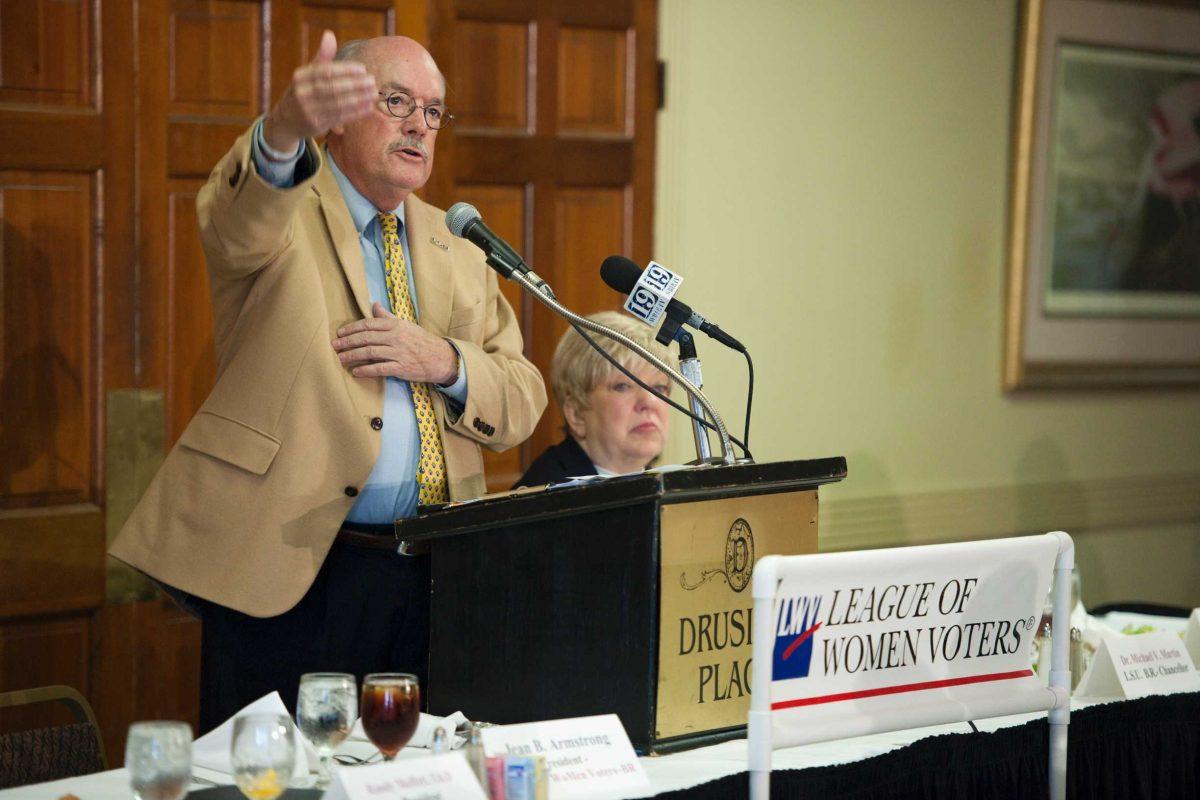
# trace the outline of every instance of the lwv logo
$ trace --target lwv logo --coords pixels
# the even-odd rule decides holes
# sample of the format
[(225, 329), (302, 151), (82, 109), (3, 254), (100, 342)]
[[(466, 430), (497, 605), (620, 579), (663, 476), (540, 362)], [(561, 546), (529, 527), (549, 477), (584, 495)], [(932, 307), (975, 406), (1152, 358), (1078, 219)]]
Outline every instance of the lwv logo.
[(808, 677), (813, 649), (813, 635), (821, 624), (818, 619), (822, 595), (781, 598), (778, 605), (773, 661), (772, 679), (776, 681)]

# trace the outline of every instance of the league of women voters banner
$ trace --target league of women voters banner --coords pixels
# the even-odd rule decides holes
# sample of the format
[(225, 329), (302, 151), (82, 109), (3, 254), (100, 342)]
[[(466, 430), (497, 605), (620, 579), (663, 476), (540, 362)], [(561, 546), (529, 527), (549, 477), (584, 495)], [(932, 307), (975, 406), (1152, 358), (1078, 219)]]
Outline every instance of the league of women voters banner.
[(1058, 540), (1049, 535), (976, 542), (806, 556), (795, 560), (812, 565), (782, 576), (775, 596), (771, 690), (772, 728), (782, 731), (838, 720), (849, 735), (889, 729), (882, 720), (918, 720), (924, 707), (961, 703), (964, 709), (987, 707), (990, 698), (1043, 697), (1048, 690), (1032, 675), (1031, 646), (1040, 623), (1058, 550)]

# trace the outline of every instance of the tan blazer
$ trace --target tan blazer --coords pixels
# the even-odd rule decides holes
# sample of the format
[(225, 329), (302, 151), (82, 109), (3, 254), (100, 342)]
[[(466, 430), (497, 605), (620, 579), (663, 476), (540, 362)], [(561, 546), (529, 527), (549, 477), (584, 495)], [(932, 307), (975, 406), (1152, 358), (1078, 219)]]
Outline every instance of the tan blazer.
[[(211, 283), (218, 364), (215, 386), (170, 453), (111, 548), (110, 554), (168, 585), (250, 615), (275, 616), (293, 607), (310, 587), (350, 507), (378, 457), (384, 380), (355, 378), (339, 361), (331, 343), (339, 326), (372, 314), (357, 233), (342, 195), (315, 142), (306, 143), (314, 175), (291, 189), (275, 189), (256, 173), (250, 151), (251, 128), (219, 163), (198, 196), (198, 215)], [(448, 231), (443, 212), (410, 195), (404, 207), (421, 327), (452, 340), (461, 354), (469, 385), (464, 413), (450, 420), (442, 394), (434, 392), (452, 499), (474, 497), (485, 491), (481, 445), (497, 451), (516, 445), (530, 436), (547, 401), (539, 371), (522, 356), (522, 340), (516, 319), (479, 249)]]

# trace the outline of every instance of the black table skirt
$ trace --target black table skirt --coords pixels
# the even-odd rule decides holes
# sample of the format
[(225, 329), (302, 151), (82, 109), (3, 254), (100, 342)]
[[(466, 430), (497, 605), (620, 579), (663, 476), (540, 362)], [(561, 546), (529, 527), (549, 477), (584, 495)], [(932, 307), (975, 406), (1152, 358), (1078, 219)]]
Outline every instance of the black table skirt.
[[(1042, 799), (1047, 796), (1048, 724), (1045, 718), (991, 733), (950, 734), (927, 738), (892, 752), (844, 765), (772, 772), (771, 788), (772, 800), (891, 800), (895, 798), (934, 798), (986, 800)], [(1069, 730), (1068, 798), (1124, 800), (1200, 798), (1200, 692), (1092, 706), (1072, 714)], [(748, 776), (744, 773), (657, 797), (719, 800), (748, 798)]]

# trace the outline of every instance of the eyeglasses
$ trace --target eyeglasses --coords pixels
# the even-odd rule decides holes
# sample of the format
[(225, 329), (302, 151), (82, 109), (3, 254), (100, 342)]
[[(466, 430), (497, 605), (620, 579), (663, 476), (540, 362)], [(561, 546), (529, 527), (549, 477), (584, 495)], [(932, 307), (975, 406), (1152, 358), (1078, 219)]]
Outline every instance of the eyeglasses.
[(391, 116), (400, 119), (408, 118), (420, 107), (423, 111), (426, 123), (430, 129), (439, 130), (449, 125), (455, 119), (445, 106), (440, 104), (432, 104), (424, 106), (419, 106), (411, 95), (399, 91), (387, 93), (379, 92), (380, 96), (385, 98), (384, 103), (386, 109)]

